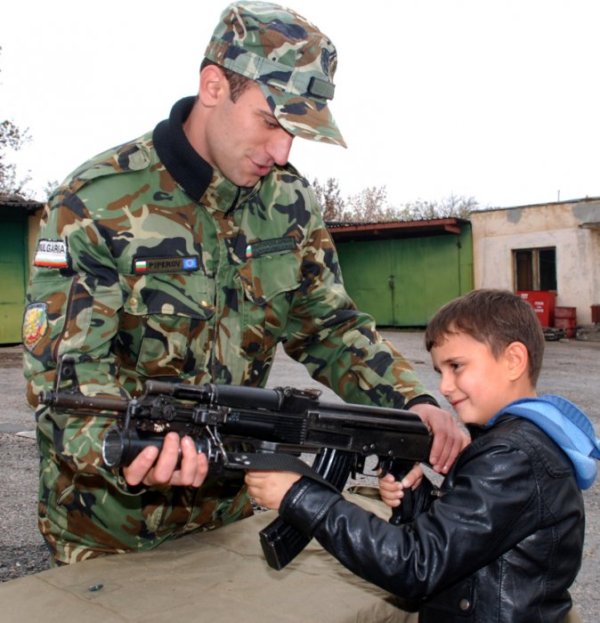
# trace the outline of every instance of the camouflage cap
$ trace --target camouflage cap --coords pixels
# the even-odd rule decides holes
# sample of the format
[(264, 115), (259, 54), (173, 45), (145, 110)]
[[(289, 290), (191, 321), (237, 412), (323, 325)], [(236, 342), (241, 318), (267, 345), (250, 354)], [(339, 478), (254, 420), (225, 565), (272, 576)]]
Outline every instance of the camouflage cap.
[(248, 1), (231, 3), (224, 11), (204, 55), (219, 65), (256, 81), (262, 90), (275, 117), (286, 130), (296, 136), (346, 146), (341, 134), (328, 108), (328, 101), (333, 98), (335, 88), (333, 78), (337, 64), (337, 52), (331, 41), (315, 26), (294, 11), (272, 3)]

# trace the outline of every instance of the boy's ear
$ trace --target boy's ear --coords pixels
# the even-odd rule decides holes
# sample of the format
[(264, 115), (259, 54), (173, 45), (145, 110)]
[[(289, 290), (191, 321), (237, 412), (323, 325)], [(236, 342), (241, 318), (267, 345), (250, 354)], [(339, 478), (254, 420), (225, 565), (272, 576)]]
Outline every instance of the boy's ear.
[(505, 350), (505, 358), (508, 368), (510, 380), (516, 380), (528, 374), (529, 356), (526, 346), (521, 342), (515, 341), (508, 345)]

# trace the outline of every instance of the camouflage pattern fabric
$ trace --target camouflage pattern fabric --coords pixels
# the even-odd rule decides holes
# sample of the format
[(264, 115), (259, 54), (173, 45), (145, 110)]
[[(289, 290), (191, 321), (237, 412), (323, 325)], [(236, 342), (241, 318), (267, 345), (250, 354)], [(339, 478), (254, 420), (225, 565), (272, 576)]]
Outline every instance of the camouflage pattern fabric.
[(344, 289), (335, 249), (310, 186), (291, 166), (277, 167), (254, 188), (237, 188), (215, 170), (203, 195), (196, 200), (187, 195), (160, 160), (150, 133), (133, 142), (108, 151), (82, 166), (54, 193), (45, 212), (33, 266), (24, 321), (25, 367), (30, 405), (37, 407), (38, 439), (41, 458), (39, 524), (57, 562), (69, 563), (108, 553), (145, 550), (188, 531), (212, 529), (252, 513), (242, 483), (211, 480), (198, 489), (178, 487), (130, 488), (119, 471), (104, 468), (99, 451), (109, 419), (67, 416), (38, 405), (39, 393), (54, 386), (57, 362), (64, 355), (74, 356), (76, 376), (85, 395), (139, 395), (147, 378), (202, 384), (207, 382), (265, 386), (278, 341), (319, 380), (349, 402), (401, 407), (404, 401), (426, 393), (408, 363), (376, 332), (372, 318), (358, 311)]
[(337, 66), (337, 51), (331, 40), (313, 24), (292, 10), (267, 2), (238, 2), (230, 5), (224, 10), (205, 52), (207, 58), (218, 64), (257, 82), (266, 98), (273, 113), (283, 127), (295, 136), (345, 146), (345, 142), (328, 108), (328, 100), (333, 99), (335, 88), (333, 79)]

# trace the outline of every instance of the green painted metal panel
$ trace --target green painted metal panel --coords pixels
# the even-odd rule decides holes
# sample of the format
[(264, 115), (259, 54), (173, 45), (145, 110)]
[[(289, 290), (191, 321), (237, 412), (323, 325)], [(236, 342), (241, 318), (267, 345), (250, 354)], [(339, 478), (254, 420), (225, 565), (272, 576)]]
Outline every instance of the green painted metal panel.
[(346, 287), (359, 308), (371, 314), (379, 326), (412, 327), (425, 326), (432, 315), (440, 306), (452, 299), (473, 289), (471, 227), (465, 224), (460, 235), (452, 234), (406, 238), (344, 242), (336, 243)]
[(0, 212), (0, 344), (21, 343), (21, 325), (25, 300), (27, 257), (27, 214), (22, 210), (14, 210), (4, 207)]
[(366, 241), (342, 243), (336, 243), (345, 285), (348, 292), (360, 309), (370, 314), (377, 319), (380, 324), (394, 325), (391, 301), (392, 297), (388, 282), (391, 274), (392, 250), (391, 241)]

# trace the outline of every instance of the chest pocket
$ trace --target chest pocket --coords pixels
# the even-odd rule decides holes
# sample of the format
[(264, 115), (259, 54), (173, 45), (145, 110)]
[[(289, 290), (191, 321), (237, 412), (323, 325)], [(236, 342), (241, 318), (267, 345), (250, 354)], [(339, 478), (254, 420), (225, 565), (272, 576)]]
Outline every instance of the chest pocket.
[(190, 346), (200, 334), (207, 331), (207, 325), (214, 314), (214, 286), (211, 280), (199, 272), (191, 273), (132, 275), (124, 276), (126, 297), (124, 301), (124, 312), (118, 340), (122, 364), (145, 377), (178, 377), (185, 368), (194, 369), (199, 365)]
[(257, 350), (268, 351), (276, 346), (277, 339), (285, 327), (291, 301), (291, 293), (300, 287), (301, 279), (301, 264), (299, 252), (289, 252), (278, 254), (260, 256), (249, 260), (238, 269), (238, 276), (242, 291), (241, 303), (242, 323), (242, 349), (249, 355), (256, 356)]

